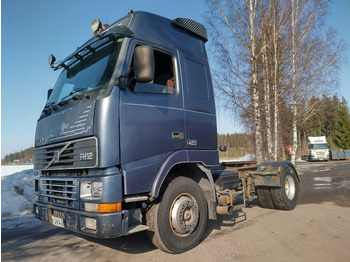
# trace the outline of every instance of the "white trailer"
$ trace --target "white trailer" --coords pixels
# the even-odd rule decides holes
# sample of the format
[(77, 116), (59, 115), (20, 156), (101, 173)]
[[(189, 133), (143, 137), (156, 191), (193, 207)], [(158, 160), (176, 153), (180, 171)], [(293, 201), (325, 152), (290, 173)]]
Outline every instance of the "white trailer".
[(324, 136), (320, 136), (316, 137), (308, 137), (308, 161), (313, 161), (317, 160), (324, 161), (328, 161), (329, 159), (329, 145), (327, 144), (326, 137)]

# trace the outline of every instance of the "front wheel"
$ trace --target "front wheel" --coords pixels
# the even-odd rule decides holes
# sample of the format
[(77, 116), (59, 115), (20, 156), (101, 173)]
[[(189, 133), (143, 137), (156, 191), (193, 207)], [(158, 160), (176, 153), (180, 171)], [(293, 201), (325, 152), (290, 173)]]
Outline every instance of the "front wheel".
[(202, 238), (207, 223), (208, 213), (207, 204), (203, 192), (196, 182), (186, 177), (176, 177), (169, 185), (165, 191), (159, 202), (155, 204), (147, 211), (146, 218), (149, 229), (148, 234), (153, 244), (162, 250), (169, 253), (182, 253), (196, 246)]

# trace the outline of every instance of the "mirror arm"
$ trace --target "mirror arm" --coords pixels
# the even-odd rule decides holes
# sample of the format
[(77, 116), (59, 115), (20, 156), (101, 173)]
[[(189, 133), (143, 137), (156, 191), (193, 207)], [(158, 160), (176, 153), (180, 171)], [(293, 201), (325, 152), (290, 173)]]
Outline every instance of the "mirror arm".
[[(129, 77), (129, 76), (133, 70), (134, 68), (135, 67), (130, 67), (130, 68), (126, 74), (118, 77), (119, 78), (116, 78), (114, 85), (117, 86), (118, 86), (122, 89), (124, 89), (128, 87), (133, 79), (135, 79), (135, 77), (130, 78)], [(128, 78), (129, 78), (128, 80), (126, 86), (125, 83), (125, 79)]]

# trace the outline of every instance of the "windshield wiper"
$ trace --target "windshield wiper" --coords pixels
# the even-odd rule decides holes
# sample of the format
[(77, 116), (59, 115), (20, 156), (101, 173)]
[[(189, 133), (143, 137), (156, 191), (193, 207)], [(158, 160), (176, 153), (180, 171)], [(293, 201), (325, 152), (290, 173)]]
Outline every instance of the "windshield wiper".
[(59, 104), (68, 98), (72, 96), (72, 95), (80, 92), (82, 96), (83, 94), (81, 92), (86, 90), (84, 89), (86, 88), (78, 88), (74, 90), (73, 90), (67, 95), (60, 100)]
[(45, 106), (43, 110), (44, 113), (47, 114), (45, 113), (50, 113), (55, 110), (57, 109), (57, 104), (56, 106), (55, 102), (48, 102)]
[(49, 115), (54, 111), (57, 109), (57, 104), (54, 102), (47, 102), (45, 106), (39, 119), (39, 120)]

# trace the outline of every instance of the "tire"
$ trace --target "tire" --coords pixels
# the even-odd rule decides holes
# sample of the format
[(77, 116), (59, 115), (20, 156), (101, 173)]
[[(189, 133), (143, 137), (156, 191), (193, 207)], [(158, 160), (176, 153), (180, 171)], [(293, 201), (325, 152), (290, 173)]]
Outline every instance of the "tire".
[(150, 239), (155, 246), (164, 251), (170, 253), (181, 253), (191, 249), (199, 243), (205, 230), (208, 217), (208, 207), (203, 192), (196, 182), (186, 177), (176, 177), (169, 185), (162, 196), (159, 202), (153, 205), (146, 213), (146, 221), (148, 228), (148, 234)]
[(297, 204), (299, 195), (300, 187), (296, 174), (294, 170), (291, 166), (287, 166), (283, 171), (281, 181), (281, 188), (273, 189), (271, 189), (271, 193), (273, 202), (277, 209), (284, 210), (293, 210)]
[(256, 188), (258, 196), (260, 202), (262, 206), (262, 207), (270, 209), (275, 209), (275, 206), (273, 202), (271, 192), (269, 188), (261, 187)]

